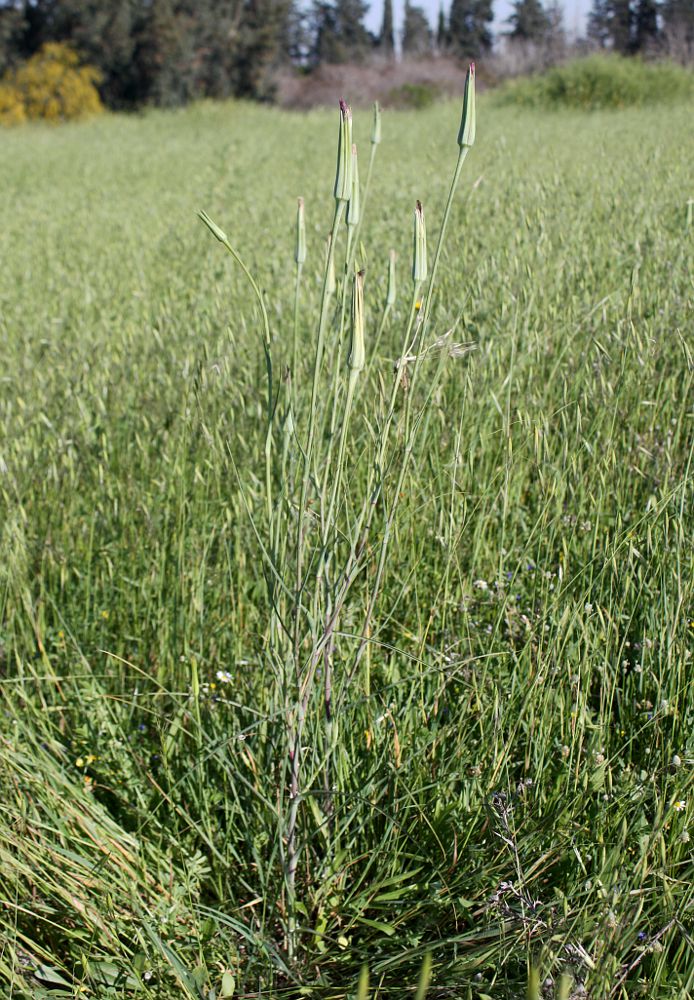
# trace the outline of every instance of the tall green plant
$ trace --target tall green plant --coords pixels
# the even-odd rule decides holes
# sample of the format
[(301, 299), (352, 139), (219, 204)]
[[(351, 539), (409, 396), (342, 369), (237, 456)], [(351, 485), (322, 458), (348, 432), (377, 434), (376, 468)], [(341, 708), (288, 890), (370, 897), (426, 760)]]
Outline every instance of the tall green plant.
[[(413, 360), (412, 381), (417, 381), (418, 361), (427, 348), (426, 338), (439, 261), (462, 165), (475, 137), (474, 64), (468, 71), (456, 162), (432, 266), (428, 270), (424, 213), (418, 200), (415, 212), (411, 302), (387, 403), (380, 412), (373, 453), (349, 454), (350, 424), (373, 408), (372, 394), (362, 385), (369, 347), (365, 271), (353, 266), (355, 236), (362, 224), (366, 198), (362, 203), (350, 108), (341, 101), (334, 192), (335, 203), (318, 313), (308, 324), (316, 332), (309, 409), (302, 394), (294, 393), (293, 433), (281, 453), (275, 449), (276, 391), (273, 382), (272, 350), (264, 296), (226, 236), (203, 212), (201, 218), (245, 272), (256, 296), (261, 314), (267, 373), (265, 509), (267, 525), (254, 524), (264, 564), (272, 616), (267, 631), (266, 658), (274, 677), (277, 715), (282, 719), (284, 750), (277, 815), (279, 844), (285, 880), (286, 947), (293, 958), (300, 948), (298, 877), (300, 859), (315, 849), (299, 836), (302, 810), (308, 808), (318, 815), (328, 861), (340, 845), (332, 804), (348, 762), (344, 742), (338, 739), (340, 708), (362, 658), (385, 571), (401, 493), (415, 441), (432, 396), (429, 386), (422, 408), (414, 412), (411, 391), (404, 406), (398, 405), (409, 361)], [(379, 552), (359, 626), (351, 625), (354, 638), (337, 636), (342, 616), (355, 585), (369, 570), (367, 548)], [(297, 332), (300, 321), (299, 283), (305, 255), (304, 204), (300, 199), (297, 220), (297, 274), (294, 313), (293, 379), (302, 378), (297, 359)], [(332, 272), (343, 220), (346, 224), (345, 265), (338, 303), (334, 301)], [(351, 297), (350, 348), (344, 365), (341, 342), (347, 296)], [(375, 107), (369, 175), (380, 138), (380, 114)], [(393, 304), (395, 292), (394, 260), (392, 256), (384, 317)], [(384, 518), (380, 511), (384, 491), (394, 482), (395, 491)], [(361, 679), (364, 692), (369, 695), (369, 672)], [(314, 792), (321, 787), (320, 806)]]

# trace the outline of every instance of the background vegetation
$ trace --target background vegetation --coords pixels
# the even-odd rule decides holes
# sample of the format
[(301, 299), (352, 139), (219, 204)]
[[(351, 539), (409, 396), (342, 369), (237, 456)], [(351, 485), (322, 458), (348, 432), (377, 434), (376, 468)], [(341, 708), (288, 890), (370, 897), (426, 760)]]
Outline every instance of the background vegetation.
[[(353, 996), (362, 963), (368, 963), (374, 996), (411, 996), (429, 951), (433, 997), (687, 997), (693, 989), (691, 855), (693, 575), (691, 499), (692, 417), (692, 141), (689, 106), (554, 116), (486, 104), (453, 210), (417, 382), (397, 395), (396, 472), (411, 419), (419, 428), (402, 486), (389, 470), (375, 515), (376, 539), (397, 505), (393, 535), (364, 659), (342, 691), (328, 743), (320, 688), (311, 705), (303, 750), (309, 768), (299, 813), (298, 952), (289, 960), (282, 818), (287, 804), (286, 716), (269, 647), (275, 612), (266, 563), (265, 378), (260, 314), (246, 277), (194, 217), (202, 206), (229, 232), (265, 296), (275, 371), (294, 368), (290, 381), (278, 380), (277, 462), (270, 477), (283, 525), (293, 525), (292, 484), (306, 431), (325, 240), (332, 214), (335, 117), (227, 104), (4, 133), (1, 147), (0, 324), (4, 352), (0, 394), (0, 747), (1, 982), (8, 997), (49, 997)], [(435, 238), (455, 157), (459, 104), (385, 116), (359, 251), (366, 273), (366, 353), (347, 441), (339, 523), (348, 523), (365, 492), (412, 303), (410, 264), (413, 199), (421, 197)], [(316, 482), (331, 445), (331, 416), (347, 385), (339, 339), (345, 234), (337, 240), (337, 310), (330, 315), (317, 409)], [(378, 573), (378, 548), (369, 551), (335, 637), (333, 668), (344, 682)], [(298, 362), (293, 364), (295, 196), (306, 197), (307, 249), (298, 312)], [(396, 249), (397, 297), (384, 323), (389, 249)], [(354, 123), (363, 159), (369, 146), (370, 121)]]
[[(452, 0), (441, 5), (437, 26), (431, 25), (421, 7), (407, 0), (401, 25), (394, 22), (392, 0), (384, 0), (381, 28), (374, 34), (366, 29), (365, 18), (369, 5), (361, 0), (163, 0), (0, 0), (0, 76), (35, 55), (47, 43), (58, 42), (71, 46), (82, 63), (98, 70), (100, 98), (109, 108), (132, 108), (147, 104), (171, 107), (206, 97), (244, 96), (267, 101), (282, 97), (286, 78), (311, 76), (326, 65), (382, 65), (391, 73), (397, 49), (410, 64), (410, 86), (422, 85), (438, 61), (466, 62), (484, 57), (488, 66), (493, 45), (497, 56), (494, 75), (503, 77), (556, 64), (587, 49), (609, 50), (624, 55), (667, 56), (686, 65), (694, 59), (694, 6), (691, 0), (594, 0), (585, 39), (566, 41), (560, 0), (514, 0), (510, 18), (494, 32), (493, 0)], [(360, 94), (354, 86), (350, 92), (355, 100)]]
[(541, 108), (575, 108), (590, 110), (659, 104), (694, 98), (694, 73), (672, 63), (644, 63), (639, 60), (628, 60), (615, 55), (596, 55), (552, 68), (543, 73), (513, 81), (505, 87), (500, 95), (502, 102), (519, 104)]

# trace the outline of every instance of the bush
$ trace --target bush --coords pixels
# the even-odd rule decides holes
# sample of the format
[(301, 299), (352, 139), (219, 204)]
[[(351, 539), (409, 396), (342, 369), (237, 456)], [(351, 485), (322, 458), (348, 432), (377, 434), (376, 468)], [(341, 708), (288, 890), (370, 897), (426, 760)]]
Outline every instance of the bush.
[(440, 90), (434, 84), (414, 82), (416, 83), (406, 83), (391, 90), (388, 94), (385, 103), (393, 107), (406, 108), (421, 110), (428, 108), (441, 96)]
[(502, 89), (500, 97), (503, 102), (535, 107), (570, 107), (588, 110), (653, 104), (686, 98), (694, 94), (694, 73), (669, 62), (646, 63), (638, 59), (630, 59), (615, 55), (594, 55), (553, 68), (544, 73), (511, 83)]
[(68, 46), (58, 43), (48, 43), (36, 54), (14, 71), (7, 73), (0, 83), (0, 124), (10, 125), (29, 119), (42, 119), (50, 121), (65, 121), (101, 112), (103, 108), (97, 88), (100, 78), (99, 71), (92, 66), (81, 66), (78, 55)]
[(12, 84), (4, 81), (0, 81), (0, 124), (7, 125), (13, 125), (23, 123), (26, 119), (26, 113), (24, 104), (18, 91)]

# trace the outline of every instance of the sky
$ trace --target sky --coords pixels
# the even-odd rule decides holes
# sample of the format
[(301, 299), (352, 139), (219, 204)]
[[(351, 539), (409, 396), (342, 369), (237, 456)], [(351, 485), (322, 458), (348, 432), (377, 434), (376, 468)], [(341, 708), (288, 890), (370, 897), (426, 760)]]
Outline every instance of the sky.
[[(564, 6), (565, 14), (565, 27), (570, 38), (584, 33), (586, 16), (590, 5), (590, 0), (565, 0)], [(371, 0), (367, 23), (370, 30), (376, 32), (380, 29), (383, 6), (383, 0)], [(496, 30), (503, 30), (503, 23), (509, 16), (511, 9), (511, 0), (494, 0), (495, 24)], [(435, 27), (437, 20), (440, 0), (415, 0), (415, 3), (423, 8), (429, 17), (431, 24)], [(396, 31), (400, 27), (402, 20), (402, 12), (404, 5), (404, 0), (393, 0)], [(448, 9), (451, 0), (444, 0), (444, 9)]]

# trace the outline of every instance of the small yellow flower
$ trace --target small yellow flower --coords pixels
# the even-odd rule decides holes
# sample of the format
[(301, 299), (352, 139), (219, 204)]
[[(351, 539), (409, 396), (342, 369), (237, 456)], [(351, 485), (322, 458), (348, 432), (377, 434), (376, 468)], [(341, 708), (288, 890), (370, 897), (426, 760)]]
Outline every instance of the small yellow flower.
[(59, 630), (58, 633), (58, 638), (62, 641), (65, 637), (64, 631), (63, 630)]
[(422, 305), (422, 300), (417, 300), (415, 303), (415, 310), (418, 311), (421, 309)]
[(83, 767), (85, 763), (83, 758), (82, 757), (78, 757), (75, 762), (75, 766), (79, 768)]
[(102, 610), (101, 615), (102, 619), (107, 620), (108, 620), (110, 616), (110, 612), (107, 610)]
[(87, 766), (96, 761), (97, 759), (95, 755), (91, 754), (89, 754), (86, 758), (85, 763)]

